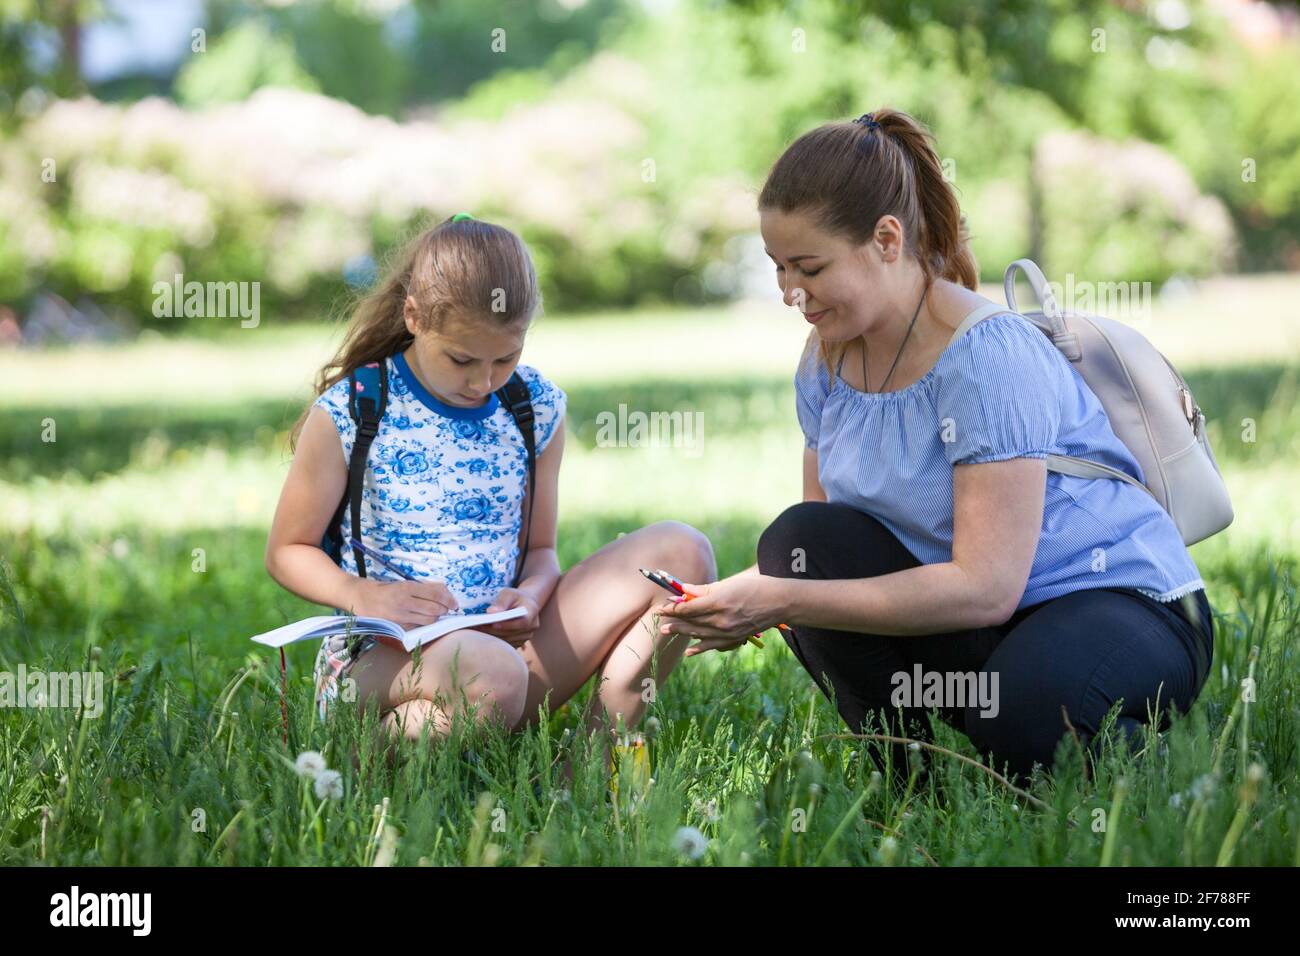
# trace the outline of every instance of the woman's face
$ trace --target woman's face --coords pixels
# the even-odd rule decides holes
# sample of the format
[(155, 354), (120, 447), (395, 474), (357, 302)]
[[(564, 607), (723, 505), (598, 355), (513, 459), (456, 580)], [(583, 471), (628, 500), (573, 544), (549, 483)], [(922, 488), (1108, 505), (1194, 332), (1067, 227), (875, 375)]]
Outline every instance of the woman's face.
[(894, 216), (882, 216), (872, 240), (858, 247), (843, 237), (823, 231), (804, 212), (785, 213), (773, 210), (761, 210), (760, 229), (768, 256), (774, 260), (777, 279), (787, 305), (799, 308), (808, 322), (816, 327), (819, 337), (828, 342), (847, 341), (879, 327), (900, 295), (902, 232)]
[(420, 331), (414, 319), (413, 300), (409, 299), (406, 314), (407, 329), (416, 337), (410, 348), (415, 351), (415, 368), (435, 397), (450, 405), (461, 407), (480, 407), (491, 393), (504, 386), (516, 368), (521, 355), (527, 328), (525, 323), (502, 324), (490, 318), (465, 318), (448, 315), (439, 330)]

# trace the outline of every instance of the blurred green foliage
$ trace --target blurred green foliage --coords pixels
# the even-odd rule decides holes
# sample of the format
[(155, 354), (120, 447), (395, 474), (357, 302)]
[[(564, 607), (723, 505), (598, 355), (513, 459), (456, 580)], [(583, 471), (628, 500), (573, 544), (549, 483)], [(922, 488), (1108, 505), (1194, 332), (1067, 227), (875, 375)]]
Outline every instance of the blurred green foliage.
[[(769, 166), (794, 137), (815, 126), (884, 105), (906, 109), (931, 126), (960, 197), (984, 278), (995, 279), (1010, 259), (1033, 254), (1049, 270), (1095, 281), (1162, 281), (1174, 275), (1287, 268), (1300, 264), (1300, 110), (1300, 43), (1284, 38), (1270, 54), (1244, 48), (1218, 13), (1197, 1), (1169, 9), (1103, 2), (806, 2), (793, 7), (771, 0), (693, 1), (647, 6), (627, 0), (570, 4), (378, 3), (373, 0), (304, 0), (282, 7), (237, 0), (208, 0), (207, 51), (187, 58), (172, 81), (172, 96), (189, 109), (244, 102), (273, 86), (320, 92), (341, 108), (283, 99), (293, 145), (223, 143), (205, 133), (202, 120), (169, 138), (146, 127), (179, 122), (159, 111), (88, 115), (75, 135), (40, 130), (42, 110), (11, 110), (0, 149), (0, 300), (19, 302), (42, 286), (72, 297), (83, 290), (157, 324), (145, 309), (155, 277), (178, 271), (226, 281), (260, 281), (263, 307), (279, 316), (320, 313), (336, 302), (347, 263), (369, 256), (380, 261), (397, 236), (461, 207), (517, 228), (535, 251), (548, 307), (569, 311), (640, 303), (709, 301), (735, 295), (753, 268), (742, 239), (755, 231), (754, 198)], [(118, 190), (142, 189), (176, 197), (202, 226), (168, 214), (145, 218), (103, 208), (106, 179)], [(220, 151), (240, 171), (258, 150), (285, 150), (257, 172), (216, 176), (196, 154)], [(16, 105), (34, 78), (22, 57), (0, 71), (0, 99)], [(344, 102), (373, 117), (408, 119), (389, 146), (370, 142), (388, 130), (345, 112)], [(24, 22), (58, 29), (33, 8), (0, 35), (0, 48), (13, 49)], [(48, 158), (58, 160), (58, 182), (37, 179)]]

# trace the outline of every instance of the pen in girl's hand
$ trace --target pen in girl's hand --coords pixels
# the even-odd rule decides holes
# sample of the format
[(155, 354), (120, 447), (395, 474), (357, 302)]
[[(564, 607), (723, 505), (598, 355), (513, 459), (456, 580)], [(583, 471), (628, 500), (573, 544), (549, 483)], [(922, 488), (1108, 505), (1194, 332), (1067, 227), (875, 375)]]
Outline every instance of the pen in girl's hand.
[(393, 565), (388, 561), (383, 556), (354, 537), (349, 539), (350, 545), (360, 550), (365, 554), (373, 559), (385, 568), (406, 580), (412, 581), (416, 581), (417, 579)]

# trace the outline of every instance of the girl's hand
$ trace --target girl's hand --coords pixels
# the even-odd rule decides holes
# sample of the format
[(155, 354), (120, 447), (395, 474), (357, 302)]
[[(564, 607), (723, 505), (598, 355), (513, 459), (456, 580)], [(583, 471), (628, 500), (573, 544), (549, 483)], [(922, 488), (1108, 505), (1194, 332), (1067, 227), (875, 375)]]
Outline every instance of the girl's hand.
[(448, 612), (456, 610), (459, 603), (443, 581), (405, 581), (387, 582), (358, 578), (351, 606), (352, 612), (359, 616), (377, 617), (393, 621), (407, 630), (432, 623)]
[(661, 634), (683, 634), (701, 639), (685, 651), (685, 656), (716, 650), (734, 650), (754, 635), (782, 623), (784, 613), (780, 590), (781, 579), (768, 576), (739, 574), (712, 584), (692, 584), (683, 582), (686, 592), (696, 597), (678, 602), (669, 599), (653, 610), (669, 620), (660, 620)]
[(536, 601), (530, 594), (515, 588), (504, 588), (496, 596), (485, 613), (493, 613), (517, 607), (524, 607), (528, 612), (528, 616), (488, 625), (482, 625), (475, 629), (497, 637), (517, 647), (530, 640), (539, 625), (540, 609)]

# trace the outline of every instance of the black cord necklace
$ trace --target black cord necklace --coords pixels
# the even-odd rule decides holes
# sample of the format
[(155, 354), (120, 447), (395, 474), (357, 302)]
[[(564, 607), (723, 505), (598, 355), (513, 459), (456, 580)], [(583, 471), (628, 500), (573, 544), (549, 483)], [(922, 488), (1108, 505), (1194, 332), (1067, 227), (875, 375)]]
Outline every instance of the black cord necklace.
[[(883, 383), (877, 393), (883, 392), (893, 374), (908, 339), (916, 322), (925, 299), (928, 288), (923, 290), (922, 294), (904, 337)], [(871, 392), (867, 368), (867, 352), (865, 340), (863, 338), (862, 357), (864, 392)]]

